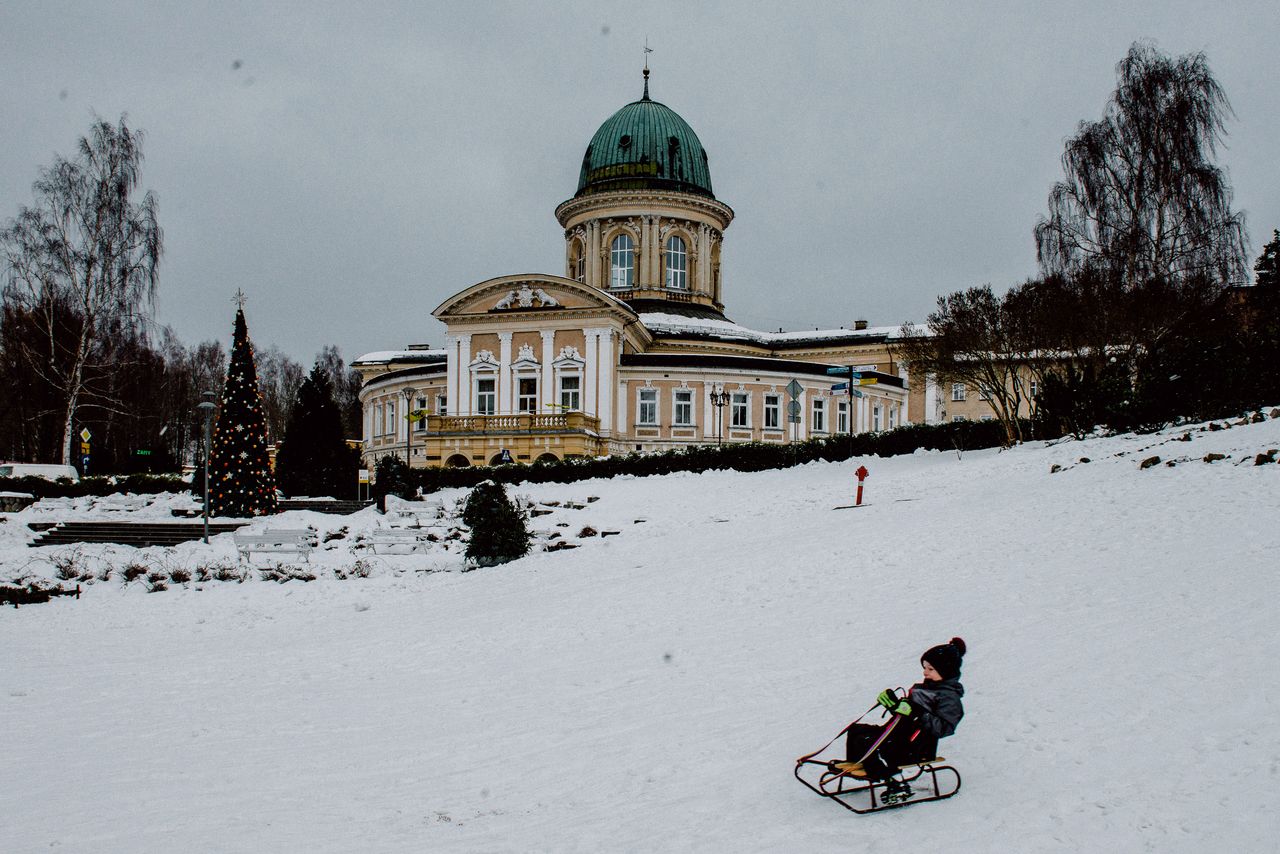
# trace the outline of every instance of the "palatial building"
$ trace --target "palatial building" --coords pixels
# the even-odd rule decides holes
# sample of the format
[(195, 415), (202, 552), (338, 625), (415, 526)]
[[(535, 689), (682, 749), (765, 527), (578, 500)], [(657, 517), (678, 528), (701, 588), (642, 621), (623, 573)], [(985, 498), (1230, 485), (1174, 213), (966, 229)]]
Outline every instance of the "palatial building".
[[(565, 240), (564, 274), (502, 276), (463, 288), (432, 312), (446, 327), (443, 347), (368, 353), (352, 363), (363, 375), (364, 457), (369, 469), (386, 453), (408, 458), (414, 467), (476, 465), (671, 449), (693, 444), (790, 441), (840, 433), (886, 430), (910, 421), (935, 420), (941, 408), (933, 385), (915, 381), (895, 358), (892, 345), (898, 327), (871, 327), (863, 320), (840, 329), (771, 333), (748, 329), (729, 320), (725, 306), (733, 285), (721, 277), (721, 252), (735, 212), (713, 192), (708, 153), (689, 124), (673, 110), (649, 97), (647, 70), (643, 98), (622, 107), (601, 125), (585, 148), (576, 192), (554, 210)], [(828, 370), (835, 365), (862, 368), (851, 395)]]

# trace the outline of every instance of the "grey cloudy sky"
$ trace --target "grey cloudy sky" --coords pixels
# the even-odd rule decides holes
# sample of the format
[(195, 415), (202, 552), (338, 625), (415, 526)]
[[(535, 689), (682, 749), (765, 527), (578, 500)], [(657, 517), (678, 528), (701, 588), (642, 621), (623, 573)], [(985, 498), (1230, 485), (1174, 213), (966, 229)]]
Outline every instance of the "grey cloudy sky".
[(738, 214), (723, 245), (725, 295), (729, 317), (758, 329), (847, 326), (858, 316), (881, 326), (922, 319), (940, 294), (987, 282), (1001, 290), (1037, 272), (1031, 230), (1060, 171), (1062, 145), (1081, 119), (1098, 119), (1115, 82), (1115, 66), (1136, 39), (1152, 39), (1167, 53), (1205, 51), (1236, 112), (1221, 158), (1246, 216), (1254, 257), (1280, 223), (1280, 86), (1280, 22), (1273, 2), (1046, 3), (377, 3), (7, 3), (0, 8), (1, 220), (31, 200), (30, 184), (55, 153), (70, 154), (96, 114), (146, 130), (144, 186), (156, 192), (166, 241), (157, 317), (188, 343), (231, 337), (232, 293), (244, 288), (251, 334), (259, 348), (276, 344), (307, 365), (324, 344), (338, 344), (346, 358), (416, 342), (442, 344), (443, 327), (429, 314), (447, 295), (492, 276), (525, 272), (563, 273), (563, 237), (552, 210), (574, 192), (583, 150), (599, 124), (641, 92), (642, 44), (651, 45), (652, 95), (684, 116), (708, 149), (715, 192)]

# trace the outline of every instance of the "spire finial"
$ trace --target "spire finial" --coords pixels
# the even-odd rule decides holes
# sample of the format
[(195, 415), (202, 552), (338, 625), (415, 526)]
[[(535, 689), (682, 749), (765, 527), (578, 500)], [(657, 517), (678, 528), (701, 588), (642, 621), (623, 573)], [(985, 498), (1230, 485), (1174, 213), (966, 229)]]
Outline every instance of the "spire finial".
[(232, 300), (238, 307), (242, 311), (247, 300), (247, 296), (244, 294), (243, 290), (238, 288), (237, 291)]
[(642, 100), (646, 101), (650, 100), (648, 85), (650, 71), (648, 65), (648, 54), (653, 52), (647, 43), (647, 36), (644, 48), (644, 66), (643, 70), (644, 86), (644, 90)]

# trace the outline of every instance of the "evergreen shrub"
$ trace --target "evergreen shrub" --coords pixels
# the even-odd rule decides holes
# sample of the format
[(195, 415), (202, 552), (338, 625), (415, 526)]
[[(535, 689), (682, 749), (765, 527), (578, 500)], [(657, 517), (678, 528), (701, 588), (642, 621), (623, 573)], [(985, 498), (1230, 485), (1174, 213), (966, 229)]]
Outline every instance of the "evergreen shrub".
[(515, 560), (528, 552), (531, 537), (526, 525), (524, 515), (509, 497), (504, 486), (491, 480), (486, 480), (477, 484), (468, 497), (462, 513), (462, 522), (472, 529), (465, 556), (479, 566), (491, 566)]

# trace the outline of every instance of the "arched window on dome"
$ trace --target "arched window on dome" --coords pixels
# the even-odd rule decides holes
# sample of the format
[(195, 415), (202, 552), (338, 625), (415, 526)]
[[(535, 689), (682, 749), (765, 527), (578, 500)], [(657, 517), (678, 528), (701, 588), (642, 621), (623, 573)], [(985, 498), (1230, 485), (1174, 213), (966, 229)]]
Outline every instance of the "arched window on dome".
[(585, 282), (585, 255), (582, 242), (577, 239), (573, 239), (570, 244), (568, 269), (569, 277), (579, 282)]
[(619, 289), (630, 289), (634, 284), (635, 256), (634, 243), (630, 235), (624, 233), (616, 236), (611, 242), (610, 263), (610, 288)]
[(679, 235), (673, 235), (668, 238), (665, 249), (665, 266), (666, 270), (665, 281), (667, 289), (688, 290), (687, 263), (687, 253), (685, 241)]

